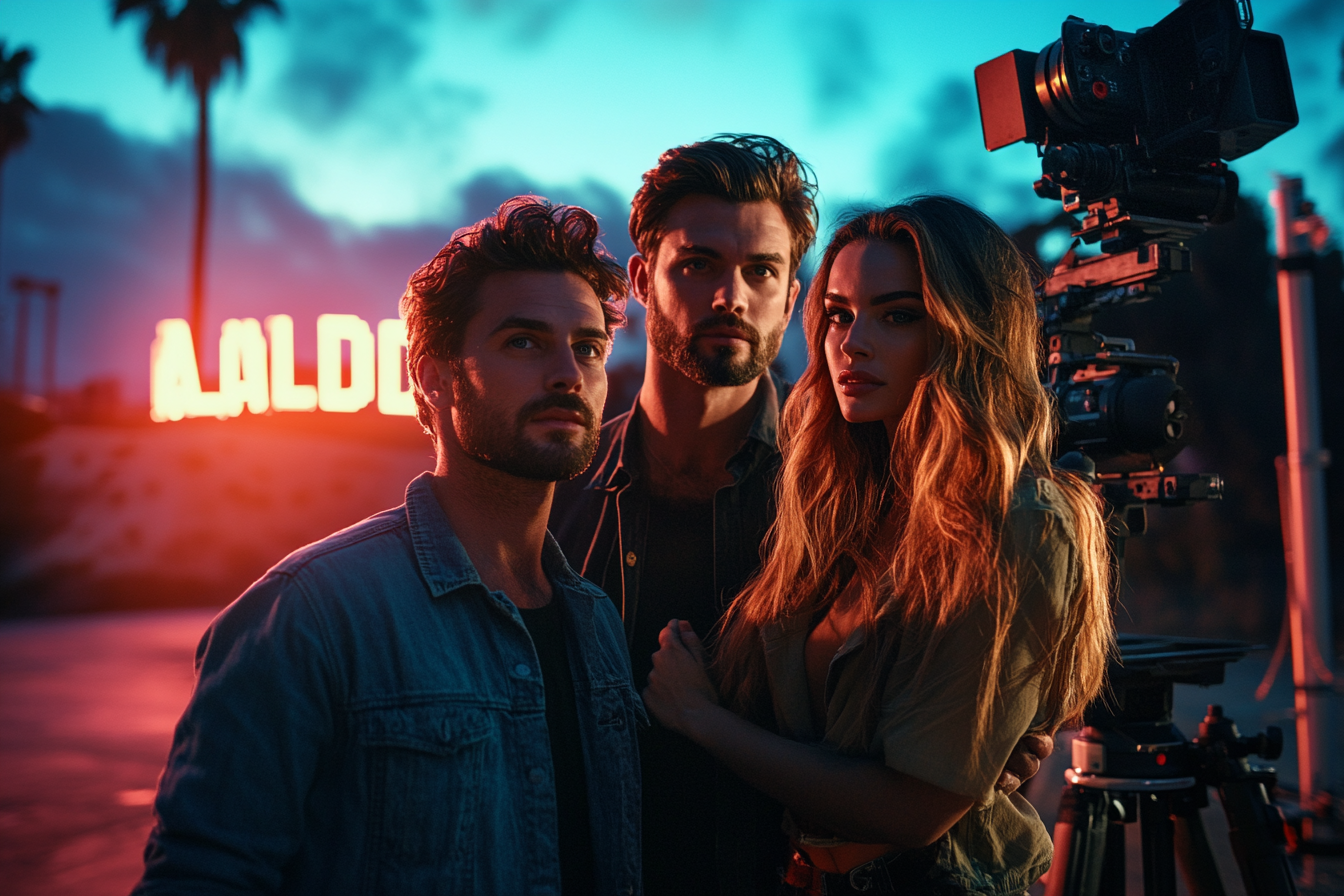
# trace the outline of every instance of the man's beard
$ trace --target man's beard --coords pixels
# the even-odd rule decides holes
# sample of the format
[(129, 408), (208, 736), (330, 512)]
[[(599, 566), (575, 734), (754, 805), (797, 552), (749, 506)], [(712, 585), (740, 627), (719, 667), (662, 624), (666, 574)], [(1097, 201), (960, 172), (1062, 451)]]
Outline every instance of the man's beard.
[[(454, 429), (458, 443), (467, 455), (486, 466), (519, 478), (551, 482), (571, 479), (583, 472), (595, 457), (600, 435), (600, 421), (591, 407), (575, 394), (553, 394), (528, 402), (519, 410), (510, 423), (507, 413), (479, 394), (466, 376), (457, 375), (454, 384), (456, 412)], [(560, 431), (549, 433), (541, 443), (530, 438), (524, 433), (528, 419), (539, 412), (555, 408), (574, 411), (582, 415), (586, 432), (576, 444), (571, 433)]]
[[(645, 325), (650, 346), (662, 360), (683, 375), (702, 386), (740, 386), (751, 382), (764, 373), (778, 353), (787, 321), (783, 321), (773, 330), (763, 336), (754, 326), (732, 314), (716, 314), (693, 323), (689, 336), (679, 332), (673, 322), (660, 312), (655, 295), (649, 294)], [(721, 327), (732, 327), (741, 331), (751, 346), (744, 358), (732, 346), (720, 346), (707, 356), (696, 348), (695, 339), (708, 330)]]

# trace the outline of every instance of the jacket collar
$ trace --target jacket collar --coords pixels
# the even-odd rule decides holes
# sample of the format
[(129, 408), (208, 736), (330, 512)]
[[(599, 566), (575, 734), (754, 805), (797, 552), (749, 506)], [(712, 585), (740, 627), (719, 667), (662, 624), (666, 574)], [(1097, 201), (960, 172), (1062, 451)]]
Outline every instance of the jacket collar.
[[(637, 393), (631, 409), (610, 421), (606, 427), (611, 435), (586, 488), (611, 491), (625, 487), (639, 474), (639, 442), (638, 427), (634, 425), (639, 412), (639, 393)], [(752, 461), (776, 450), (779, 419), (782, 402), (789, 392), (789, 386), (772, 370), (768, 370), (762, 381), (763, 394), (743, 444), (729, 461), (728, 466), (738, 480), (749, 468)]]
[[(432, 489), (433, 474), (425, 471), (407, 485), (405, 505), (411, 538), (418, 566), (433, 596), (437, 598), (472, 585), (485, 588), (473, 563), (455, 533)], [(605, 597), (602, 591), (573, 572), (554, 538), (547, 532), (542, 551), (542, 565), (553, 585), (592, 597)]]

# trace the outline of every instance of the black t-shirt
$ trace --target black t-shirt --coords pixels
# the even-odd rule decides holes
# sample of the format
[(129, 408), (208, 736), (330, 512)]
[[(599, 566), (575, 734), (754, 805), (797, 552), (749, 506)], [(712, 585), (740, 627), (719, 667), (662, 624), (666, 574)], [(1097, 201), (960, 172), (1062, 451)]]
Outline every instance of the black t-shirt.
[(560, 601), (554, 599), (546, 607), (519, 610), (535, 646), (540, 664), (545, 692), (545, 709), (555, 780), (562, 893), (567, 894), (592, 894), (596, 887), (586, 774), (572, 675), (568, 662), (565, 638), (565, 623)]
[[(706, 750), (655, 722), (640, 732), (641, 763), (643, 770), (643, 865), (647, 896), (694, 893), (716, 893), (719, 887), (715, 871), (718, 764)], [(660, 631), (671, 618), (688, 620), (703, 640), (720, 615), (714, 597), (714, 516), (712, 503), (677, 503), (651, 497), (638, 605), (632, 635), (631, 658), (634, 681), (640, 690), (646, 685)]]

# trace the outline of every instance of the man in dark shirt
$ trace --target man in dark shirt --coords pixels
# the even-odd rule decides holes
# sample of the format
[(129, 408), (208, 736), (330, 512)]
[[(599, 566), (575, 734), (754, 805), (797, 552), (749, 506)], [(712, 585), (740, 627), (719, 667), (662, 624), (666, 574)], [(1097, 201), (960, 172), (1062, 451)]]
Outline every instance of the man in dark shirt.
[[(638, 252), (629, 262), (632, 293), (645, 307), (649, 347), (643, 384), (632, 409), (604, 425), (595, 466), (557, 489), (549, 526), (576, 569), (611, 595), (622, 611), (635, 685), (644, 688), (660, 629), (672, 618), (687, 619), (702, 636), (709, 632), (761, 562), (761, 544), (774, 516), (772, 491), (780, 460), (775, 431), (788, 387), (769, 370), (800, 292), (797, 268), (816, 235), (815, 183), (808, 167), (788, 148), (767, 136), (725, 136), (665, 151), (633, 200), (629, 230)], [(784, 852), (780, 807), (716, 763), (704, 749), (656, 724), (641, 735), (644, 882), (647, 894), (774, 893)], [(1000, 781), (1009, 790), (1035, 771), (1033, 751), (1049, 753), (1049, 739), (1029, 735)]]

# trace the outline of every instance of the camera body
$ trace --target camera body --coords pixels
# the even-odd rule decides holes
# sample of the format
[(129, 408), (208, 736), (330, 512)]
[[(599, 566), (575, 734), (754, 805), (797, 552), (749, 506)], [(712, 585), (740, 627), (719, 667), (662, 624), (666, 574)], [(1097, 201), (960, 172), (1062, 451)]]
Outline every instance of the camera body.
[(1017, 49), (975, 68), (985, 146), (991, 151), (1021, 140), (1042, 145), (1076, 144), (1133, 145), (1149, 160), (1169, 159), (1180, 162), (1234, 160), (1264, 145), (1297, 124), (1298, 118), (1283, 42), (1279, 35), (1251, 30), (1249, 4), (1228, 0), (1189, 0), (1155, 25), (1132, 34), (1070, 16), (1063, 24), (1060, 38), (1036, 55)]
[(1184, 502), (1220, 496), (1221, 480), (1209, 474), (1163, 474), (1164, 467), (1182, 448), (1190, 402), (1176, 382), (1176, 358), (1135, 352), (1131, 341), (1104, 336), (1091, 330), (1092, 315), (1106, 307), (1148, 300), (1172, 274), (1191, 268), (1187, 239), (1234, 215), (1239, 181), (1225, 163), (1253, 151), (1298, 124), (1298, 117), (1283, 42), (1278, 35), (1253, 30), (1249, 0), (1187, 0), (1154, 26), (1129, 33), (1069, 16), (1058, 39), (1036, 54), (1016, 49), (975, 68), (984, 143), (990, 151), (1021, 141), (1037, 144), (1043, 176), (1033, 185), (1038, 196), (1060, 200), (1066, 212), (1084, 216), (1072, 235), (1086, 243), (1100, 243), (1101, 256), (1081, 258), (1072, 249), (1038, 289), (1038, 309), (1048, 353), (1044, 382), (1056, 397), (1060, 420), (1059, 453), (1081, 452), (1094, 467), (1101, 491), (1113, 505)]

